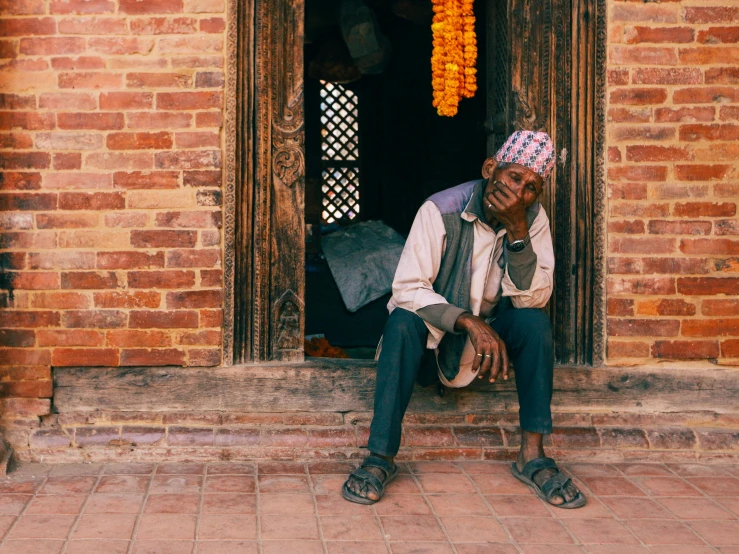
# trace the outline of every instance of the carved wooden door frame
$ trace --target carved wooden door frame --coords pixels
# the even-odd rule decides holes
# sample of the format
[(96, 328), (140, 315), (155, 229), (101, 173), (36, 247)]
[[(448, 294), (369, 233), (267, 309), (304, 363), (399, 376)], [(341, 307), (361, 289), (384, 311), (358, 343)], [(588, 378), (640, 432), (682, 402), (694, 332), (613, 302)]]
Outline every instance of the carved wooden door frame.
[[(226, 80), (224, 192), (224, 364), (269, 361), (299, 361), (303, 359), (304, 306), (304, 189), (303, 38), (304, 0), (228, 0)], [(536, 118), (555, 123), (554, 133), (567, 147), (571, 162), (558, 167), (560, 174), (567, 173), (570, 185), (582, 188), (577, 193), (590, 211), (587, 229), (579, 221), (563, 231), (563, 237), (585, 232), (588, 237), (586, 248), (567, 259), (566, 272), (572, 268), (582, 276), (582, 291), (575, 291), (572, 301), (575, 310), (591, 309), (581, 317), (588, 325), (577, 330), (580, 341), (587, 341), (593, 366), (602, 364), (605, 352), (605, 181), (604, 177), (606, 0), (548, 0), (554, 12), (550, 45), (557, 53), (549, 67), (561, 77), (553, 82), (553, 91), (543, 96), (533, 79), (537, 76), (516, 74), (516, 58), (510, 61), (519, 102), (514, 106), (517, 119)], [(534, 115), (527, 114), (526, 104), (535, 103)], [(514, 0), (518, 6), (541, 0)], [(569, 97), (573, 100), (564, 105), (556, 99)], [(538, 119), (529, 125), (540, 126)]]

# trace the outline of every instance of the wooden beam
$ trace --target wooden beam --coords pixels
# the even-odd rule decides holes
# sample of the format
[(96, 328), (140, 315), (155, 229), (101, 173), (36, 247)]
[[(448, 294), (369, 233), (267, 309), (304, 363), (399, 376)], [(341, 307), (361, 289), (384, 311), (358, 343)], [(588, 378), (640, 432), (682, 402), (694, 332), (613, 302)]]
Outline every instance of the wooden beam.
[[(105, 410), (126, 411), (323, 412), (371, 411), (374, 393), (375, 362), (351, 360), (312, 359), (306, 362), (291, 364), (271, 363), (215, 368), (55, 368), (54, 406), (61, 413)], [(739, 383), (737, 370), (726, 368), (693, 370), (616, 368), (558, 367), (555, 371), (553, 409), (560, 411), (624, 411), (650, 413), (654, 412), (691, 411), (736, 412)], [(444, 397), (438, 396), (435, 387), (418, 388), (412, 399), (410, 410), (414, 412), (477, 413), (517, 410), (516, 386), (512, 380), (506, 383), (476, 383), (468, 389), (448, 390)]]

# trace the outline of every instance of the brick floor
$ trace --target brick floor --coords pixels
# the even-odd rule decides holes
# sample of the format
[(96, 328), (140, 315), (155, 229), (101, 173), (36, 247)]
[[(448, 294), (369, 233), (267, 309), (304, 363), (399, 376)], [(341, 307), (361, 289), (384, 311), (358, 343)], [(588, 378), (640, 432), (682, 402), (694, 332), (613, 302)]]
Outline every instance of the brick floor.
[(734, 466), (687, 464), (570, 464), (565, 466), (588, 497), (588, 506), (578, 510), (560, 510), (547, 505), (511, 476), (507, 464), (492, 462), (422, 462), (401, 464), (401, 473), (381, 502), (371, 507), (348, 503), (339, 496), (340, 487), (352, 466), (347, 463), (242, 462), (238, 463), (120, 463), (55, 465), (25, 464), (0, 483), (0, 553), (112, 553), (283, 554), (540, 553), (647, 553), (666, 554), (739, 553), (739, 469)]

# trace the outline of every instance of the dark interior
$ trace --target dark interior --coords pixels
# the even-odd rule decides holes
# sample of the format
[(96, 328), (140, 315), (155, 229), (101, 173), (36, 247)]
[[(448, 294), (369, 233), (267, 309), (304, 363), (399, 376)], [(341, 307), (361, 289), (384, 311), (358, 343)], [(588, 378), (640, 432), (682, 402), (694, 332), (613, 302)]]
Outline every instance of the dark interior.
[[(341, 85), (356, 93), (359, 109), (359, 212), (354, 218), (341, 220), (339, 225), (350, 225), (360, 221), (381, 220), (405, 237), (421, 204), (433, 193), (478, 177), (486, 153), (485, 2), (476, 2), (478, 49), (478, 90), (473, 98), (461, 100), (458, 114), (452, 118), (438, 116), (432, 105), (431, 62), (432, 43), (430, 2), (409, 3), (369, 2), (381, 31), (390, 41), (392, 52), (384, 71), (374, 75), (365, 74)], [(306, 221), (314, 232), (306, 231), (310, 239), (306, 248), (306, 335), (323, 334), (332, 345), (347, 348), (375, 348), (386, 320), (389, 294), (351, 313), (346, 309), (330, 271), (320, 252), (320, 234), (336, 228), (321, 223), (322, 179), (323, 174), (320, 95), (322, 84), (316, 76), (314, 60), (333, 48), (341, 57), (342, 37), (338, 23), (338, 1), (308, 0), (306, 4), (305, 91), (306, 169)]]

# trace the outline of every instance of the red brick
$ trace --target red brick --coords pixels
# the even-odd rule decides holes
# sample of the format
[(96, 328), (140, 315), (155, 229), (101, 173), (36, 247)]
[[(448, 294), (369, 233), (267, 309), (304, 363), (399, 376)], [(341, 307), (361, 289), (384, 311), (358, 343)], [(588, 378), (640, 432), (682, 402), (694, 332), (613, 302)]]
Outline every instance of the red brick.
[(45, 37), (41, 38), (22, 38), (20, 41), (20, 53), (27, 55), (35, 55), (44, 56), (68, 54), (76, 54), (85, 52), (85, 39), (76, 37)]
[(153, 157), (152, 153), (140, 152), (97, 152), (86, 155), (86, 165), (91, 168), (110, 170), (126, 170), (130, 171), (135, 170), (148, 170), (153, 168)]
[(148, 220), (148, 216), (144, 213), (128, 212), (123, 212), (119, 213), (105, 213), (105, 225), (108, 227), (120, 227), (124, 228), (137, 227), (141, 227), (145, 226)]
[(707, 450), (711, 451), (722, 450), (726, 451), (739, 449), (739, 434), (736, 430), (722, 429), (699, 429), (694, 430), (698, 438), (701, 450)]
[(705, 84), (739, 84), (739, 67), (715, 67), (706, 69), (705, 74)]
[(47, 175), (44, 183), (46, 188), (53, 189), (102, 189), (111, 188), (112, 180), (109, 174), (75, 172), (70, 174), (59, 173)]
[(78, 310), (76, 311), (67, 311), (62, 314), (62, 326), (70, 328), (94, 328), (105, 329), (126, 327), (127, 315), (125, 312), (117, 310)]
[(216, 308), (222, 306), (222, 292), (219, 290), (200, 290), (196, 291), (174, 292), (167, 293), (166, 300), (167, 304), (167, 308), (171, 309), (184, 308)]
[(609, 338), (607, 345), (607, 354), (608, 358), (644, 358), (649, 356), (649, 347), (648, 343), (616, 341)]
[(52, 364), (56, 366), (117, 366), (119, 362), (119, 355), (118, 350), (114, 349), (96, 348), (55, 348), (52, 353)]
[(132, 269), (159, 268), (164, 267), (164, 253), (158, 252), (152, 254), (141, 252), (123, 251), (121, 252), (99, 252), (97, 255), (97, 267), (103, 269)]
[(63, 252), (59, 251), (51, 251), (39, 253), (30, 253), (28, 261), (28, 269), (50, 269), (54, 270), (65, 269), (89, 269), (94, 268), (95, 262), (94, 253), (90, 252), (74, 251)]
[(151, 331), (129, 330), (112, 330), (106, 332), (107, 342), (108, 346), (125, 348), (138, 347), (166, 347), (171, 346), (171, 334), (166, 331)]
[(13, 348), (0, 348), (0, 364), (5, 365), (49, 365), (51, 362), (51, 355), (49, 350), (36, 348), (35, 349)]
[(87, 309), (91, 307), (91, 302), (89, 297), (85, 294), (74, 292), (45, 292), (34, 294), (31, 301), (31, 307), (38, 309)]
[(35, 193), (2, 193), (0, 196), (0, 211), (28, 211), (51, 210), (57, 209), (57, 194)]
[(110, 35), (127, 34), (127, 23), (124, 18), (102, 17), (73, 17), (59, 20), (59, 34), (84, 35)]
[(51, 380), (51, 367), (40, 365), (29, 365), (27, 366), (10, 366), (0, 367), (0, 381), (23, 381), (46, 380)]
[(680, 161), (691, 160), (693, 156), (691, 150), (683, 147), (647, 145), (626, 146), (626, 159), (629, 161), (641, 162), (670, 161)]
[(194, 267), (209, 268), (219, 266), (221, 251), (218, 249), (202, 249), (200, 250), (171, 250), (166, 252), (166, 263), (167, 267)]
[(0, 395), (8, 397), (33, 398), (51, 398), (53, 389), (52, 381), (33, 381), (0, 383)]
[(153, 107), (153, 94), (146, 92), (109, 92), (100, 94), (100, 110), (122, 110), (145, 109), (149, 109)]
[(739, 319), (712, 319), (708, 320), (685, 320), (682, 325), (682, 336), (688, 336), (710, 337), (729, 336), (735, 336), (739, 335)]
[(680, 329), (680, 321), (676, 320), (662, 320), (622, 319), (608, 318), (608, 336), (653, 336), (658, 337), (677, 336)]
[[(443, 447), (456, 445), (455, 437), (452, 431), (449, 427), (436, 427), (432, 426), (424, 427), (416, 427), (406, 426), (403, 433), (404, 437), (403, 445), (410, 446)], [(474, 431), (470, 432), (470, 429), (461, 428), (459, 432), (463, 438), (474, 444), (478, 444), (487, 438), (486, 433), (490, 436), (490, 444), (496, 445), (496, 435), (502, 446), (502, 438), (499, 429), (493, 428), (472, 428)], [(479, 429), (479, 434), (475, 435), (471, 434)]]
[(112, 133), (107, 136), (107, 147), (111, 150), (161, 149), (168, 149), (172, 148), (173, 143), (171, 134), (163, 131), (155, 133), (145, 133), (141, 132), (135, 133)]
[(647, 449), (649, 444), (644, 430), (636, 428), (605, 428), (599, 430), (602, 446), (606, 448), (633, 449)]
[(35, 332), (32, 330), (22, 330), (0, 329), (0, 344), (4, 347), (14, 347), (18, 348), (27, 347), (32, 347), (36, 344)]
[(666, 181), (667, 168), (663, 166), (652, 166), (640, 165), (638, 166), (630, 166), (610, 167), (608, 171), (608, 178), (614, 180), (641, 181)]
[(688, 23), (729, 23), (739, 21), (739, 8), (735, 7), (730, 7), (713, 6), (709, 7), (685, 7), (684, 12), (684, 20)]
[(195, 83), (196, 88), (223, 88), (225, 84), (225, 76), (223, 72), (219, 71), (210, 71), (206, 72), (197, 72)]
[(116, 130), (123, 129), (124, 125), (124, 115), (121, 113), (114, 113), (58, 113), (58, 124), (60, 129), (79, 129), (102, 130)]
[(117, 291), (113, 292), (106, 292), (94, 293), (94, 301), (96, 307), (105, 308), (158, 308), (161, 303), (160, 293), (152, 291), (140, 291), (130, 292)]
[(206, 287), (218, 287), (222, 286), (223, 282), (223, 274), (222, 270), (200, 270), (201, 278), (200, 285)]
[(216, 345), (221, 345), (222, 334), (220, 330), (202, 330), (204, 331), (186, 332), (179, 333), (175, 338), (176, 344), (191, 346)]
[(168, 129), (185, 128), (190, 126), (192, 115), (185, 113), (168, 112), (156, 113), (136, 113), (132, 112), (127, 114), (129, 128), (137, 129)]
[(54, 129), (56, 125), (56, 121), (55, 114), (51, 113), (23, 112), (2, 111), (0, 114), (0, 130), (14, 130), (18, 129), (33, 130), (47, 130)]
[(189, 212), (164, 212), (156, 214), (155, 225), (159, 227), (189, 228), (200, 229), (212, 227), (221, 228), (221, 211), (208, 212), (204, 211), (191, 211)]
[(610, 217), (665, 217), (669, 215), (669, 204), (653, 204), (631, 203), (614, 203), (610, 205)]
[(739, 184), (719, 184), (714, 184), (713, 188), (715, 196), (722, 198), (735, 198), (739, 193)]
[(667, 254), (675, 252), (675, 240), (671, 238), (637, 237), (612, 237), (609, 241), (609, 251), (613, 253), (618, 253), (631, 254), (635, 253), (650, 254)]
[(662, 104), (667, 98), (667, 91), (662, 88), (624, 88), (612, 90), (610, 94), (610, 103), (616, 105), (620, 104), (631, 105), (643, 105)]
[(31, 135), (27, 133), (7, 133), (3, 134), (0, 134), (0, 149), (11, 149), (20, 150), (33, 148), (33, 139)]
[[(220, 231), (201, 231), (201, 245), (205, 247), (218, 246), (220, 245)], [(220, 275), (218, 278), (220, 281)]]
[(223, 96), (221, 92), (171, 92), (167, 93), (157, 93), (157, 109), (162, 110), (200, 110), (214, 108), (221, 108), (223, 103)]
[[(216, 53), (221, 54), (224, 50), (224, 39), (220, 36), (196, 35), (191, 37), (174, 36), (161, 38), (159, 42), (159, 51), (164, 54), (173, 54), (178, 55), (189, 52), (195, 53), (201, 56), (208, 53)], [(197, 67), (197, 64), (189, 63), (190, 66)]]
[(609, 63), (616, 65), (678, 65), (678, 56), (674, 48), (666, 47), (638, 46), (630, 46), (613, 45), (609, 47)]
[(36, 99), (34, 95), (24, 95), (0, 93), (0, 110), (24, 110), (28, 109), (33, 110), (36, 108)]
[(133, 15), (144, 14), (154, 14), (181, 13), (183, 10), (183, 0), (158, 0), (154, 3), (149, 0), (119, 0), (120, 12)]
[(696, 165), (675, 165), (675, 171), (676, 177), (681, 180), (692, 181), (704, 181), (717, 179), (721, 179), (727, 175), (731, 169), (731, 165)]
[(698, 32), (696, 42), (710, 44), (733, 43), (739, 42), (739, 27), (733, 26), (735, 27), (712, 27)]
[(116, 172), (113, 176), (113, 182), (114, 186), (128, 189), (173, 189), (179, 187), (179, 172), (175, 171), (153, 171), (149, 172)]
[(60, 193), (59, 198), (59, 208), (63, 210), (85, 210), (92, 211), (116, 209), (121, 209), (125, 207), (125, 198), (123, 194), (119, 192), (78, 193), (73, 193)]
[(689, 65), (729, 64), (734, 64), (739, 63), (739, 48), (735, 47), (717, 46), (719, 47), (709, 46), (701, 46), (703, 47), (684, 48), (680, 48), (678, 53), (680, 64)]
[(657, 27), (635, 26), (627, 26), (623, 32), (623, 39), (626, 44), (653, 43), (688, 43), (693, 42), (695, 34), (694, 28), (688, 27)]
[(39, 107), (49, 109), (61, 109), (65, 110), (69, 109), (92, 110), (97, 107), (97, 102), (94, 95), (90, 93), (76, 93), (65, 92), (61, 93), (44, 93), (39, 96)]
[(732, 255), (739, 254), (739, 240), (721, 239), (685, 239), (681, 241), (680, 250), (687, 254), (720, 255)]
[(702, 202), (689, 202), (687, 203), (676, 203), (673, 209), (673, 215), (680, 217), (733, 217), (736, 213), (736, 204), (729, 202), (720, 203)]
[(109, 0), (52, 0), (50, 7), (50, 13), (55, 14), (90, 14), (111, 13), (115, 11), (115, 5), (113, 1)]
[(221, 167), (221, 150), (203, 150), (200, 151), (160, 152), (155, 155), (155, 164), (158, 169), (182, 169), (186, 170), (193, 169), (200, 169), (212, 167), (217, 168)]
[(46, 169), (50, 167), (51, 158), (49, 154), (44, 152), (5, 152), (0, 159), (0, 169)]
[(693, 295), (715, 295), (720, 294), (735, 295), (739, 293), (739, 277), (701, 277), (697, 278), (691, 277), (686, 277), (677, 279), (677, 289), (680, 294)]
[(88, 50), (97, 53), (108, 55), (146, 55), (150, 54), (154, 46), (154, 40), (150, 38), (132, 37), (93, 37), (88, 40)]
[(37, 190), (41, 188), (41, 176), (39, 173), (25, 172), (2, 172), (0, 175), (0, 190)]
[(133, 72), (126, 75), (126, 83), (128, 88), (190, 88), (192, 85), (192, 75), (187, 73), (171, 72), (161, 72), (153, 73)]
[(695, 150), (695, 161), (707, 161), (709, 162), (724, 161), (733, 162), (734, 160), (739, 159), (739, 142), (736, 141), (730, 144), (729, 143), (705, 145), (701, 145), (702, 147)]
[(701, 310), (702, 314), (710, 316), (733, 316), (739, 314), (739, 300), (733, 299), (707, 299), (702, 301)]
[[(172, 67), (178, 69), (212, 68), (223, 69), (224, 57), (221, 55), (204, 55), (200, 56), (194, 55), (186, 55), (184, 56), (174, 56), (171, 60)], [(214, 115), (219, 114), (222, 112), (201, 112)], [(214, 45), (218, 47), (220, 40), (216, 40)], [(214, 125), (206, 125), (210, 126)]]
[(703, 221), (672, 221), (652, 220), (648, 225), (649, 233), (654, 234), (696, 235), (709, 235), (711, 231), (712, 226), (711, 222)]
[(673, 94), (673, 101), (677, 104), (687, 104), (732, 102), (739, 101), (739, 89), (732, 87), (723, 87), (717, 86), (707, 87), (694, 87), (675, 90)]
[(185, 427), (177, 427), (173, 426), (168, 428), (168, 434), (167, 441), (170, 446), (212, 446), (214, 443), (214, 430), (211, 428)]
[(616, 146), (610, 146), (607, 151), (608, 155), (608, 161), (611, 162), (617, 163), (622, 161), (621, 150)]
[(173, 18), (161, 17), (155, 17), (151, 18), (137, 18), (131, 20), (131, 32), (135, 34), (155, 35), (162, 34), (187, 34), (197, 32), (197, 19), (190, 17), (177, 17)]
[[(122, 83), (122, 78), (121, 74), (93, 72), (77, 72), (75, 73), (60, 73), (58, 79), (58, 85), (60, 89), (103, 89), (120, 88)], [(98, 116), (104, 114), (94, 114)]]
[(614, 126), (610, 131), (610, 136), (614, 141), (637, 140), (667, 140), (675, 137), (675, 129), (671, 127), (662, 127), (643, 125), (638, 126)]
[(105, 60), (98, 56), (81, 56), (76, 58), (66, 57), (51, 58), (52, 67), (57, 70), (65, 70), (69, 71), (78, 70), (83, 70), (106, 69)]
[(213, 18), (200, 19), (200, 31), (207, 33), (222, 33), (225, 29), (225, 20), (221, 17), (211, 17)]
[(223, 428), (216, 429), (215, 446), (255, 446), (259, 444), (260, 436), (260, 430), (257, 428), (237, 428), (235, 429)]
[(59, 288), (59, 277), (58, 273), (40, 272), (13, 272), (9, 274), (13, 288), (19, 290), (51, 290)]
[(185, 355), (184, 351), (170, 348), (171, 349), (125, 349), (121, 351), (120, 365), (125, 366), (161, 366), (168, 365), (185, 366)]
[(26, 256), (24, 252), (0, 252), (0, 266), (3, 270), (16, 269), (25, 269), (26, 265)]
[(643, 276), (636, 278), (621, 278), (609, 277), (607, 281), (607, 289), (609, 294), (628, 294), (651, 295), (666, 295), (675, 293), (675, 282), (673, 277), (649, 277)]
[(37, 332), (38, 346), (102, 346), (104, 337), (101, 332), (94, 330), (77, 329), (69, 330), (48, 330), (44, 329)]
[(683, 108), (657, 108), (654, 114), (656, 122), (683, 122), (706, 121), (713, 121), (715, 114), (715, 107), (685, 107)]
[(684, 141), (715, 140), (739, 140), (739, 125), (725, 124), (701, 125), (697, 123), (692, 125), (684, 125), (680, 127), (679, 136), (680, 140)]
[(720, 236), (723, 235), (739, 235), (739, 220), (735, 219), (730, 220), (720, 220), (715, 222), (715, 234)]
[(221, 111), (211, 111), (209, 112), (201, 112), (196, 115), (196, 127), (201, 128), (208, 128), (210, 127), (221, 128), (223, 124), (223, 115)]
[(638, 68), (633, 71), (632, 82), (636, 84), (703, 84), (703, 75), (701, 70), (697, 68), (671, 68), (667, 69), (659, 68)]
[(649, 300), (637, 302), (637, 314), (642, 315), (680, 316), (678, 315), (689, 316), (696, 314), (696, 306), (681, 299), (662, 299), (658, 300)]
[(82, 163), (82, 157), (80, 153), (53, 153), (53, 168), (59, 170), (80, 170)]
[(195, 148), (220, 147), (220, 135), (215, 132), (178, 132), (175, 136), (175, 143), (178, 148)]
[(194, 247), (197, 240), (197, 231), (154, 230), (138, 231), (131, 231), (131, 243), (134, 247), (141, 248)]
[(195, 283), (195, 275), (193, 271), (186, 271), (170, 270), (168, 271), (131, 271), (128, 275), (128, 284), (129, 288), (141, 288), (145, 289), (154, 288), (172, 288), (176, 289), (193, 287)]
[(222, 171), (186, 171), (183, 173), (184, 185), (198, 187), (220, 187), (222, 183)]
[(63, 272), (61, 275), (61, 284), (63, 289), (113, 289), (119, 287), (118, 278), (115, 272)]
[(223, 314), (221, 309), (217, 310), (200, 310), (200, 327), (205, 328), (221, 327), (223, 323)]
[(721, 352), (723, 357), (739, 358), (739, 339), (729, 339), (721, 342)]

